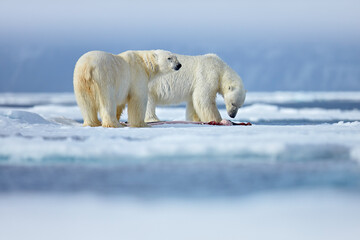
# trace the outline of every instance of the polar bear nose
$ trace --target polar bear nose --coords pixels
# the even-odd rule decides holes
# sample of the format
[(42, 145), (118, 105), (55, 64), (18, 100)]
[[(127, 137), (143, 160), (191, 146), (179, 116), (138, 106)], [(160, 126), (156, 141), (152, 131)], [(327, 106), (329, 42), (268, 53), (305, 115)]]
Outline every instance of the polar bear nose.
[(237, 115), (238, 109), (239, 108), (235, 108), (233, 107), (228, 111), (228, 115), (232, 118), (233, 118)]
[(237, 111), (232, 111), (234, 112), (229, 113), (229, 115), (231, 118), (235, 118), (235, 117), (237, 113)]
[(175, 71), (179, 70), (182, 66), (180, 63), (176, 65), (174, 69), (175, 70), (177, 70)]

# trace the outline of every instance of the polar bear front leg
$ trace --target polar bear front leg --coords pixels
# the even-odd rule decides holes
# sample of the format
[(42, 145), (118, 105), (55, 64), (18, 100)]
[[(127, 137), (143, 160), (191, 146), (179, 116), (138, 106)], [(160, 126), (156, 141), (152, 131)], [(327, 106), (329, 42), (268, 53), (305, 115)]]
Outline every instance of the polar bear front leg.
[(213, 121), (220, 122), (222, 119), (216, 105), (215, 97), (213, 98), (210, 96), (205, 96), (200, 93), (194, 93), (193, 98), (193, 102), (195, 111), (199, 117), (202, 122), (208, 122)]
[(145, 122), (155, 122), (160, 121), (156, 114), (156, 103), (153, 97), (149, 94), (147, 103), (145, 119)]
[(191, 99), (190, 101), (188, 101), (186, 108), (186, 120), (190, 121), (194, 121), (197, 122), (201, 121), (199, 117), (195, 111), (194, 107), (193, 102)]
[(130, 127), (151, 127), (148, 125), (144, 122), (146, 110), (147, 100), (147, 94), (142, 95), (138, 94), (130, 94), (130, 96), (128, 100), (128, 121), (130, 125)]

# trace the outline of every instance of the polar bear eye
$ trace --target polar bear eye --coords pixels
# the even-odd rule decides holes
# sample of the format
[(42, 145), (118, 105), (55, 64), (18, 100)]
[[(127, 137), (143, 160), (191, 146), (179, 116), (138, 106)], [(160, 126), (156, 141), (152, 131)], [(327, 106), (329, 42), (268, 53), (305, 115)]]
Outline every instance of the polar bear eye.
[(171, 57), (169, 57), (168, 60), (171, 60)]

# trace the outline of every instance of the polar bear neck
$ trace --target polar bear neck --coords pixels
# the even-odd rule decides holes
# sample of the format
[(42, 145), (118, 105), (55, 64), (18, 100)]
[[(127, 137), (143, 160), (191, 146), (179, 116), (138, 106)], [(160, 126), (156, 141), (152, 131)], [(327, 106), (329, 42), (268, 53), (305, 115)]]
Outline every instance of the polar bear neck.
[(239, 89), (243, 88), (243, 85), (241, 77), (232, 69), (227, 65), (225, 65), (224, 71), (222, 74), (219, 85), (220, 85), (220, 92), (223, 96), (224, 95), (231, 89), (234, 87)]
[(151, 51), (147, 51), (141, 52), (139, 50), (139, 56), (143, 63), (145, 71), (149, 78), (150, 81), (159, 71), (159, 67), (157, 63), (157, 61), (154, 55)]

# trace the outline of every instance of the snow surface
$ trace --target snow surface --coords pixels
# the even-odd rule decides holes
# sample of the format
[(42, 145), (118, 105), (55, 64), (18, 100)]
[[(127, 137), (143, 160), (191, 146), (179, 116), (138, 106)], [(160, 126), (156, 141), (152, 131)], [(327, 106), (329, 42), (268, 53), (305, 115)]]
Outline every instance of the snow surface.
[[(360, 203), (360, 92), (274, 92), (270, 93), (248, 93), (244, 107), (240, 109), (234, 121), (251, 121), (253, 126), (215, 126), (178, 124), (160, 125), (149, 128), (124, 128), (114, 129), (83, 127), (81, 115), (72, 93), (45, 94), (0, 94), (0, 213), (1, 239), (220, 239), (357, 239), (359, 235)], [(157, 113), (161, 120), (185, 120), (185, 105), (158, 108)], [(217, 101), (222, 117), (228, 119), (222, 98), (218, 97)], [(120, 120), (127, 121), (126, 112)]]

